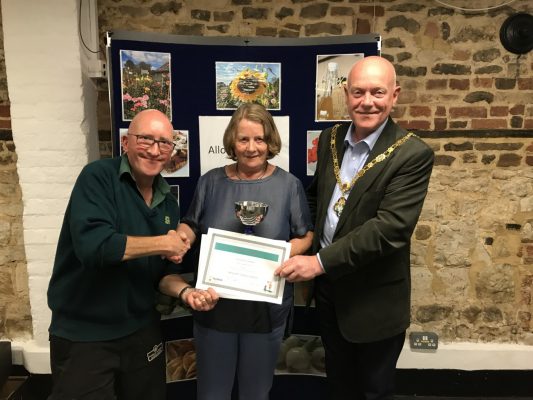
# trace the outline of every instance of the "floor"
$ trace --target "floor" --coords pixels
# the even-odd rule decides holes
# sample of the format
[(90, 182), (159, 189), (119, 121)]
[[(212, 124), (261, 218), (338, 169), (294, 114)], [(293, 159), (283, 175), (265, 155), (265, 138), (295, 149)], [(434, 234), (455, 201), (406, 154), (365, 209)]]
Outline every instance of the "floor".
[(398, 395), (400, 396), (395, 396), (395, 400), (533, 400), (533, 395), (530, 397), (452, 397), (430, 396), (406, 396)]
[[(527, 380), (520, 380), (512, 383), (500, 376), (491, 376), (482, 382), (471, 380), (465, 385), (457, 385), (457, 381), (450, 379), (445, 379), (447, 385), (438, 385), (433, 382), (425, 382), (434, 384), (425, 386), (421, 385), (420, 379), (415, 380), (419, 383), (415, 385), (403, 384), (399, 387), (399, 393), (394, 400), (533, 400), (533, 381), (529, 372), (523, 377)], [(322, 400), (328, 398), (323, 380), (295, 376), (282, 378), (277, 376), (273, 385), (270, 399), (275, 400)], [(50, 375), (32, 375), (28, 377), (13, 377), (12, 385), (0, 394), (0, 400), (46, 400), (51, 388), (51, 380)], [(190, 380), (181, 383), (168, 385), (168, 399), (195, 400), (195, 380)], [(494, 395), (479, 396), (480, 393), (493, 393)], [(437, 392), (446, 394), (441, 396), (433, 394)], [(455, 393), (451, 392), (450, 388), (457, 389)], [(506, 390), (503, 396), (501, 390)], [(415, 392), (422, 394), (408, 394)]]

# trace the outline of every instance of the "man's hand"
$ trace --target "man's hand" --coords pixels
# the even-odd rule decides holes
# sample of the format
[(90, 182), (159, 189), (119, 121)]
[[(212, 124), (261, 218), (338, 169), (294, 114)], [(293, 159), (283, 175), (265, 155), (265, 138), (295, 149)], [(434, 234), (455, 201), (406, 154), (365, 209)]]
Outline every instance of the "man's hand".
[(142, 257), (157, 255), (177, 263), (181, 262), (184, 255), (190, 248), (190, 241), (185, 233), (179, 232), (179, 233), (174, 230), (170, 230), (167, 234), (155, 236), (139, 237), (141, 236), (127, 236), (126, 245), (122, 261), (126, 261)]
[(218, 301), (219, 297), (215, 290), (211, 288), (204, 290), (192, 288), (192, 289), (186, 291), (183, 297), (182, 301), (186, 302), (193, 310), (200, 311), (206, 311), (210, 310), (215, 306)]
[(170, 251), (165, 254), (165, 258), (177, 264), (182, 262), (185, 253), (191, 248), (190, 241), (184, 232), (176, 232), (175, 230), (171, 230), (166, 234), (170, 244)]
[(297, 282), (310, 280), (324, 273), (324, 272), (316, 256), (294, 256), (277, 268), (274, 274), (286, 278), (287, 281), (292, 282)]

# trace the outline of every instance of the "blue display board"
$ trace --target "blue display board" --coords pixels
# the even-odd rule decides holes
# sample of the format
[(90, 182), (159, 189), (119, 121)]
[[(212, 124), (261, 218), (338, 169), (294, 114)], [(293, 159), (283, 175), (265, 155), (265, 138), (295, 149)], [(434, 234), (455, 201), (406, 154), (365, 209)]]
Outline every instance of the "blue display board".
[[(376, 35), (363, 35), (294, 39), (272, 38), (198, 37), (126, 32), (108, 33), (108, 72), (112, 121), (113, 151), (114, 155), (120, 154), (119, 138), (120, 130), (128, 128), (130, 114), (143, 108), (143, 98), (151, 98), (158, 79), (160, 84), (170, 81), (170, 113), (174, 129), (186, 129), (188, 134), (188, 168), (186, 177), (166, 177), (171, 185), (179, 185), (179, 195), (182, 212), (186, 212), (192, 197), (196, 182), (200, 175), (199, 132), (199, 116), (230, 116), (234, 110), (221, 108), (217, 101), (217, 63), (235, 63), (257, 65), (265, 70), (271, 77), (278, 73), (279, 98), (273, 108), (269, 109), (273, 116), (289, 116), (289, 170), (307, 186), (311, 178), (307, 170), (307, 132), (311, 130), (321, 130), (331, 125), (336, 121), (317, 121), (316, 109), (317, 89), (317, 57), (331, 57), (356, 54), (378, 55), (380, 51), (380, 38)], [(130, 65), (137, 68), (137, 77), (152, 76), (151, 84), (146, 84), (144, 93), (129, 93), (124, 87), (126, 81), (125, 68), (130, 53), (140, 55), (137, 59), (130, 60)], [(149, 53), (163, 55), (158, 64), (150, 64)], [(270, 65), (280, 65), (280, 71), (268, 71)], [(137, 100), (139, 106), (135, 109), (135, 101), (125, 99), (125, 95)], [(126, 103), (130, 106), (127, 113), (123, 110)], [(165, 59), (170, 64), (164, 65)]]

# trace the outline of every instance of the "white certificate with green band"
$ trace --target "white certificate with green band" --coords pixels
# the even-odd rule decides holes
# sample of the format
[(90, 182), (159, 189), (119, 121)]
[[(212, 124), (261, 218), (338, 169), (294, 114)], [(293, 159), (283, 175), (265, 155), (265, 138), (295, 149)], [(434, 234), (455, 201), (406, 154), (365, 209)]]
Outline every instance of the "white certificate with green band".
[(196, 288), (205, 289), (212, 287), (222, 297), (243, 300), (261, 301), (282, 304), (285, 279), (274, 275), (274, 270), (290, 257), (291, 244), (284, 241), (268, 239), (252, 235), (248, 235), (217, 229), (209, 228), (208, 233), (202, 236)]

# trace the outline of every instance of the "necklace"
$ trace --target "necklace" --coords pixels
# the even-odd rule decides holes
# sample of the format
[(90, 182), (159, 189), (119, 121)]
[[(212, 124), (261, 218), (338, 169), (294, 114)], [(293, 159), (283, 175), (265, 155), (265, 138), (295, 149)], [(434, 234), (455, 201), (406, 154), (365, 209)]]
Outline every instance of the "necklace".
[(235, 174), (239, 181), (240, 180), (258, 180), (262, 179), (265, 175), (268, 169), (268, 162), (267, 162), (261, 176), (257, 177), (259, 178), (251, 179), (242, 179), (240, 175), (238, 167), (238, 163), (235, 164)]
[(393, 144), (384, 152), (377, 156), (356, 173), (350, 182), (345, 183), (341, 181), (339, 161), (337, 157), (336, 142), (336, 135), (339, 123), (332, 128), (330, 143), (330, 147), (332, 155), (335, 177), (341, 191), (341, 195), (333, 206), (333, 210), (339, 218), (346, 203), (349, 192), (357, 180), (359, 180), (367, 171), (380, 162), (384, 161), (395, 149), (407, 141), (412, 136), (418, 137), (411, 132), (401, 138)]

